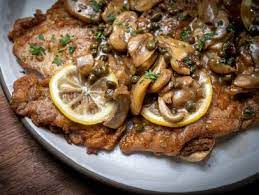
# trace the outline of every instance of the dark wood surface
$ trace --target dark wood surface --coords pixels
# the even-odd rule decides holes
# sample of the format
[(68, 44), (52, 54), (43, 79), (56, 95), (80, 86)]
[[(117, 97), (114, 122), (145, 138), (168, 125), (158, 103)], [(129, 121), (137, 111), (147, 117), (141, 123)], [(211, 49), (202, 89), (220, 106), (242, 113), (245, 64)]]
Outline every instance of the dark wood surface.
[[(81, 175), (57, 159), (43, 148), (30, 134), (23, 126), (22, 124), (11, 110), (0, 86), (0, 194), (79, 194), (88, 194), (92, 195), (105, 194), (130, 194), (111, 187)], [(254, 182), (245, 186), (235, 190), (233, 194), (238, 192), (251, 193), (259, 189), (257, 182)]]

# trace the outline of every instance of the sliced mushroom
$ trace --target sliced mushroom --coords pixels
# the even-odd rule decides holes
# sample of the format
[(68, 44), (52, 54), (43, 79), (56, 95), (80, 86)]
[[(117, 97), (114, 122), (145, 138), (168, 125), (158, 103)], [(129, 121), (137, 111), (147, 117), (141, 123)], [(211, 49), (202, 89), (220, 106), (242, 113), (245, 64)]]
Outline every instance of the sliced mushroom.
[(136, 36), (130, 38), (128, 45), (128, 51), (131, 57), (132, 57), (133, 63), (136, 67), (140, 67), (141, 66), (145, 67), (146, 71), (152, 64), (150, 63), (154, 63), (154, 62), (152, 58), (154, 54), (155, 50), (155, 47), (153, 50), (149, 50), (147, 47), (147, 43), (152, 40), (154, 40), (154, 38), (152, 34), (148, 33), (143, 33), (145, 34), (140, 34)]
[(176, 90), (173, 97), (173, 106), (176, 108), (180, 108), (184, 106), (189, 100), (194, 100), (195, 98), (195, 94), (190, 88), (186, 88), (184, 89)]
[(91, 0), (65, 0), (65, 7), (70, 14), (79, 19), (85, 22), (90, 23), (95, 23), (99, 21), (100, 21), (101, 11), (101, 0), (96, 0), (96, 3), (99, 5), (94, 7)]
[(237, 76), (233, 82), (233, 83), (235, 86), (248, 89), (259, 88), (259, 72), (254, 72), (256, 73), (248, 74), (241, 74)]
[(94, 65), (94, 59), (92, 55), (90, 54), (89, 54), (82, 56), (78, 57), (74, 60), (79, 71), (82, 75), (86, 76), (90, 74)]
[(258, 21), (257, 16), (258, 18), (257, 12), (258, 14), (258, 1), (256, 0), (243, 0), (241, 6), (241, 18), (246, 29), (252, 33), (254, 33), (258, 32), (259, 29), (257, 21)]
[(161, 96), (162, 97), (166, 104), (172, 104), (172, 99), (174, 94), (173, 91), (170, 91), (166, 93)]
[(206, 23), (212, 23), (217, 16), (218, 12), (218, 8), (217, 5), (218, 1), (204, 0), (203, 0), (199, 3), (198, 4), (198, 10), (199, 18)]
[[(138, 81), (135, 86), (134, 85), (131, 91), (131, 102), (130, 106), (132, 114), (134, 115), (138, 115), (140, 112), (142, 108), (143, 102), (146, 95), (146, 91), (151, 83), (153, 81), (145, 77), (145, 75), (143, 75)], [(164, 61), (163, 58), (159, 58), (156, 66), (155, 67), (153, 72), (156, 74), (160, 73), (161, 69), (165, 67)]]
[(139, 73), (143, 73), (147, 70), (154, 64), (156, 60), (158, 55), (155, 53), (153, 54), (155, 55), (153, 55), (146, 61), (138, 68), (137, 67), (137, 72)]
[(111, 0), (107, 6), (102, 14), (102, 19), (107, 23), (113, 22), (112, 19), (119, 15), (124, 9), (129, 7), (128, 3), (126, 2), (128, 1), (122, 0)]
[(148, 90), (152, 93), (156, 93), (162, 89), (170, 80), (172, 75), (172, 71), (169, 69), (162, 69), (159, 76), (156, 81), (152, 84), (151, 83), (150, 90)]
[(129, 0), (130, 7), (133, 11), (134, 10), (141, 12), (147, 11), (159, 3), (162, 0)]
[(180, 88), (185, 87), (189, 87), (193, 84), (194, 80), (191, 76), (185, 76), (181, 77), (177, 77), (175, 80), (175, 87)]
[(120, 127), (124, 122), (127, 116), (129, 110), (130, 100), (130, 96), (126, 86), (122, 86), (122, 87), (117, 88), (114, 93), (114, 99), (116, 103), (116, 110), (112, 116), (106, 121), (103, 124), (103, 125), (113, 129), (116, 129)]
[(190, 75), (190, 69), (189, 67), (181, 66), (179, 62), (180, 61), (184, 58), (190, 54), (194, 52), (194, 48), (189, 44), (185, 42), (174, 39), (167, 37), (162, 36), (158, 36), (157, 39), (159, 43), (159, 46), (163, 48), (167, 48), (172, 57), (171, 58), (170, 64), (171, 64), (173, 70), (182, 75)]
[(127, 44), (131, 35), (132, 32), (136, 30), (137, 26), (137, 15), (135, 12), (129, 11), (125, 11), (120, 14), (113, 23), (113, 31), (109, 38), (109, 44), (116, 50), (122, 52), (127, 50)]
[(233, 85), (229, 86), (227, 89), (226, 87), (226, 91), (229, 95), (234, 96), (238, 94), (241, 94), (251, 92), (251, 89), (247, 89), (235, 86), (236, 85)]
[(210, 59), (208, 64), (211, 70), (216, 73), (221, 74), (228, 74), (232, 73), (236, 71), (234, 68), (229, 65), (223, 64), (224, 63), (219, 63), (215, 60), (214, 59)]
[(152, 81), (149, 79), (145, 78), (145, 76), (142, 76), (139, 80), (135, 86), (134, 85), (131, 91), (131, 111), (133, 115), (138, 115), (140, 113), (142, 106), (146, 93), (148, 87)]
[(125, 62), (120, 58), (118, 58), (118, 56), (109, 55), (108, 58), (108, 62), (110, 70), (115, 74), (117, 79), (118, 79), (119, 85), (125, 85), (129, 84), (130, 78), (132, 74), (126, 67)]
[(220, 62), (220, 60), (219, 55), (218, 57), (216, 53), (208, 53), (209, 58), (208, 63), (209, 68), (214, 72), (220, 74), (228, 74), (232, 73), (236, 71), (236, 69), (232, 67), (231, 66)]
[(173, 114), (167, 106), (164, 100), (162, 99), (164, 98), (158, 97), (158, 107), (161, 114), (165, 119), (171, 122), (178, 122), (184, 119), (185, 115), (183, 112), (178, 112), (175, 114)]

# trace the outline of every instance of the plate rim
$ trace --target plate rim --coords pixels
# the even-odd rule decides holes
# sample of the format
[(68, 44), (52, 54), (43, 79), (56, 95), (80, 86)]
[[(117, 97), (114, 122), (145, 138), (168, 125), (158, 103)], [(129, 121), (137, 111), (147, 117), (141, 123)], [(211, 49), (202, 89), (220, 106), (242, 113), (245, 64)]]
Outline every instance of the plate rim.
[[(35, 129), (29, 124), (29, 118), (23, 117), (18, 117), (17, 119), (22, 122), (26, 129), (28, 129), (30, 133), (37, 141), (39, 143), (49, 152), (70, 167), (71, 167), (80, 173), (104, 184), (120, 189), (127, 190), (131, 192), (134, 192), (148, 194), (203, 194), (215, 192), (222, 192), (231, 190), (245, 186), (248, 182), (253, 182), (259, 179), (259, 174), (258, 172), (239, 181), (229, 184), (218, 187), (200, 191), (180, 192), (163, 192), (147, 190), (128, 185), (115, 181), (107, 177), (101, 175), (90, 170), (69, 158), (68, 156), (62, 153), (54, 146), (48, 143), (46, 139), (39, 135)], [(0, 84), (3, 90), (5, 96), (9, 104), (11, 95), (11, 94), (7, 86), (3, 75), (4, 75), (0, 65)]]

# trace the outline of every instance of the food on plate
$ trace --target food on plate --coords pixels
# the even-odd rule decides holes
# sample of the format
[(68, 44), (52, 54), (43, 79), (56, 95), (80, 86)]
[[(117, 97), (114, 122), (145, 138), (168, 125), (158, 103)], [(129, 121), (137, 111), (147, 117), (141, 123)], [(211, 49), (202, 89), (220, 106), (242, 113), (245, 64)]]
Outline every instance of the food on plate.
[(9, 34), (10, 40), (14, 42), (13, 52), (21, 66), (25, 69), (26, 75), (15, 81), (11, 102), (11, 107), (18, 115), (30, 117), (36, 125), (45, 127), (54, 132), (63, 134), (68, 143), (86, 146), (89, 153), (95, 153), (101, 150), (113, 150), (118, 143), (122, 153), (149, 152), (160, 155), (173, 156), (191, 162), (197, 162), (206, 159), (216, 145), (218, 137), (225, 136), (259, 124), (259, 103), (258, 28), (255, 19), (255, 1), (222, 1), (194, 0), (190, 1), (154, 0), (145, 1), (125, 0), (59, 0), (44, 14), (38, 9), (34, 16), (17, 20)]
[(77, 67), (72, 65), (70, 66), (66, 66), (63, 68), (51, 78), (49, 86), (51, 98), (53, 102), (60, 111), (69, 119), (75, 122), (86, 125), (91, 125), (101, 123), (105, 121), (115, 110), (115, 103), (112, 98), (106, 97), (106, 92), (110, 90), (106, 84), (113, 83), (115, 88), (117, 85), (117, 80), (114, 74), (100, 75), (100, 78), (96, 78), (96, 81), (94, 82), (90, 79), (85, 79), (79, 76), (78, 77)]

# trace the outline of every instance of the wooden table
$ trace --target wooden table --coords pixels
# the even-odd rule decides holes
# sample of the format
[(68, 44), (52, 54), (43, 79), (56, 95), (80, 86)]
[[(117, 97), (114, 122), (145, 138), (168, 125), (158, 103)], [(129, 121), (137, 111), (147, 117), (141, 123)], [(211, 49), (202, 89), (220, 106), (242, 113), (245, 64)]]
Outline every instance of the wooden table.
[[(24, 128), (22, 124), (11, 110), (0, 86), (0, 165), (0, 194), (78, 194), (76, 195), (84, 194), (96, 195), (97, 194), (130, 194), (103, 184), (81, 175), (63, 163), (58, 160), (44, 149), (39, 143), (35, 141), (28, 131)], [(255, 182), (237, 190), (246, 193), (252, 192), (259, 189), (258, 185)], [(237, 191), (236, 189), (233, 194)]]

